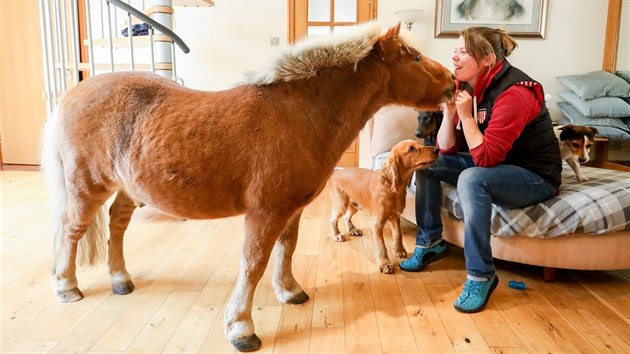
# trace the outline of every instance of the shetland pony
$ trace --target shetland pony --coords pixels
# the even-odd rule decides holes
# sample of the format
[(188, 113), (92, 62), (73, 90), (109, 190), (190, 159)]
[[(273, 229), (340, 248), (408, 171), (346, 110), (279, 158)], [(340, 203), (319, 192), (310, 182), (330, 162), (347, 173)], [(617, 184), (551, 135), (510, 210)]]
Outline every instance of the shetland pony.
[(65, 94), (55, 116), (47, 123), (42, 164), (54, 192), (56, 216), (54, 263), (51, 274), (57, 298), (64, 303), (83, 298), (76, 279), (77, 244), (86, 243), (85, 263), (97, 262), (106, 244), (105, 203), (112, 194), (116, 196), (109, 210), (108, 264), (113, 293), (130, 294), (134, 286), (123, 257), (123, 236), (135, 208), (143, 203), (180, 218), (220, 218), (245, 213), (245, 234), (240, 270), (231, 299), (226, 307), (224, 323), (226, 336), (239, 351), (257, 350), (262, 343), (255, 333), (251, 313), (254, 292), (275, 246), (277, 257), (272, 283), (279, 302), (298, 304), (310, 299), (292, 275), (291, 262), (297, 239), (299, 221), (303, 208), (321, 192), (336, 163), (370, 117), (383, 105), (398, 104), (423, 109), (436, 109), (439, 103), (452, 95), (454, 84), (451, 74), (445, 67), (422, 55), (400, 36), (399, 25), (382, 32), (378, 24), (369, 23), (342, 34), (319, 40), (308, 40), (286, 50), (273, 62), (271, 68), (251, 78), (249, 82), (226, 91), (206, 92), (189, 89), (169, 80), (149, 73), (123, 72), (98, 75), (83, 81)]
[(402, 243), (402, 233), (400, 225), (400, 216), (405, 207), (407, 188), (412, 175), (418, 169), (429, 167), (438, 156), (438, 150), (434, 147), (425, 147), (412, 140), (403, 140), (392, 147), (390, 154), (379, 171), (360, 168), (350, 168), (335, 170), (330, 180), (333, 205), (330, 216), (330, 224), (331, 236), (334, 241), (345, 241), (345, 237), (339, 230), (338, 222), (344, 213), (348, 230), (351, 235), (362, 236), (362, 231), (355, 227), (351, 219), (358, 209), (364, 209), (370, 216), (370, 224), (375, 247), (376, 262), (381, 273), (388, 274), (394, 273), (394, 268), (388, 256), (384, 243), (383, 230), (387, 223), (391, 226), (393, 241), (393, 249), (397, 257), (406, 259), (407, 253)]

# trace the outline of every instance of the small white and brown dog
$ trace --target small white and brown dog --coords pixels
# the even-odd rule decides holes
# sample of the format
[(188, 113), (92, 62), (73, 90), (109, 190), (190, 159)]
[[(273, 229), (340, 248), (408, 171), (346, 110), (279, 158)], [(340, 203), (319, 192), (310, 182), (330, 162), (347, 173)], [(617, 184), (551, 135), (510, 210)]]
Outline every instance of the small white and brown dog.
[(559, 139), (561, 159), (567, 162), (574, 172), (578, 181), (589, 181), (588, 177), (585, 176), (581, 170), (580, 165), (589, 161), (589, 152), (594, 143), (595, 134), (599, 131), (593, 127), (570, 125), (556, 126), (554, 129), (557, 138)]

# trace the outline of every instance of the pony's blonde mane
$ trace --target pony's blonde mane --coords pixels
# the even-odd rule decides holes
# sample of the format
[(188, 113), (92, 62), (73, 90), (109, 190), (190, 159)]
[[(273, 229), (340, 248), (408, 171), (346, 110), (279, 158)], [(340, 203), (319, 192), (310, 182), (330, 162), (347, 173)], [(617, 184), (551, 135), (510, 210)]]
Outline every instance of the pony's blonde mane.
[(318, 69), (328, 67), (341, 66), (357, 63), (368, 55), (381, 34), (381, 26), (375, 22), (369, 22), (354, 27), (350, 31), (323, 37), (316, 37), (301, 41), (283, 51), (268, 69), (251, 75), (247, 81), (252, 84), (259, 85), (265, 85), (280, 81), (287, 81), (310, 78), (316, 74)]

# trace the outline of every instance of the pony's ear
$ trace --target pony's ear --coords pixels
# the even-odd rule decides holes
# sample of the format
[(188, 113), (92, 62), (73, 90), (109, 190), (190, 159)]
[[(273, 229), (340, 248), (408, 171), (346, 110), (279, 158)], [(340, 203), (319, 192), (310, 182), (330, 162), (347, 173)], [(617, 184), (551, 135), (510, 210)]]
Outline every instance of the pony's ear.
[(387, 188), (389, 188), (394, 192), (396, 192), (396, 187), (398, 183), (398, 169), (397, 165), (398, 161), (398, 154), (392, 153), (384, 162), (382, 166), (380, 171), (380, 175), (378, 180), (381, 184)]
[(389, 28), (387, 32), (379, 38), (376, 47), (378, 51), (378, 54), (383, 61), (393, 58), (392, 54), (395, 54), (400, 49), (400, 42), (390, 40), (395, 38), (399, 35), (400, 29), (400, 21), (395, 27)]
[(388, 39), (399, 35), (400, 31), (401, 22), (398, 22), (397, 25), (394, 26), (388, 29), (387, 33), (383, 36), (383, 39)]

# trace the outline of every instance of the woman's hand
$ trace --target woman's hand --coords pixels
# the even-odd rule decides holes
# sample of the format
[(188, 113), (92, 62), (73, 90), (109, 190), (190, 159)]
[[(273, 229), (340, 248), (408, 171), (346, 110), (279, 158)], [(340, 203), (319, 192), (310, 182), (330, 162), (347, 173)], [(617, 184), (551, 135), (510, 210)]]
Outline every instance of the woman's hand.
[(457, 92), (455, 96), (455, 104), (458, 115), (461, 120), (466, 118), (471, 119), (473, 118), (472, 113), (472, 104), (473, 100), (471, 95), (467, 91), (463, 90)]
[(443, 119), (453, 123), (455, 115), (456, 111), (455, 100), (458, 92), (456, 92), (449, 100), (444, 102), (441, 104), (441, 108), (443, 115)]
[(443, 119), (438, 131), (437, 136), (437, 145), (445, 149), (449, 149), (453, 147), (456, 143), (455, 124), (455, 117), (456, 113), (455, 98), (457, 92), (452, 98), (445, 102), (441, 104), (441, 108), (443, 115)]

